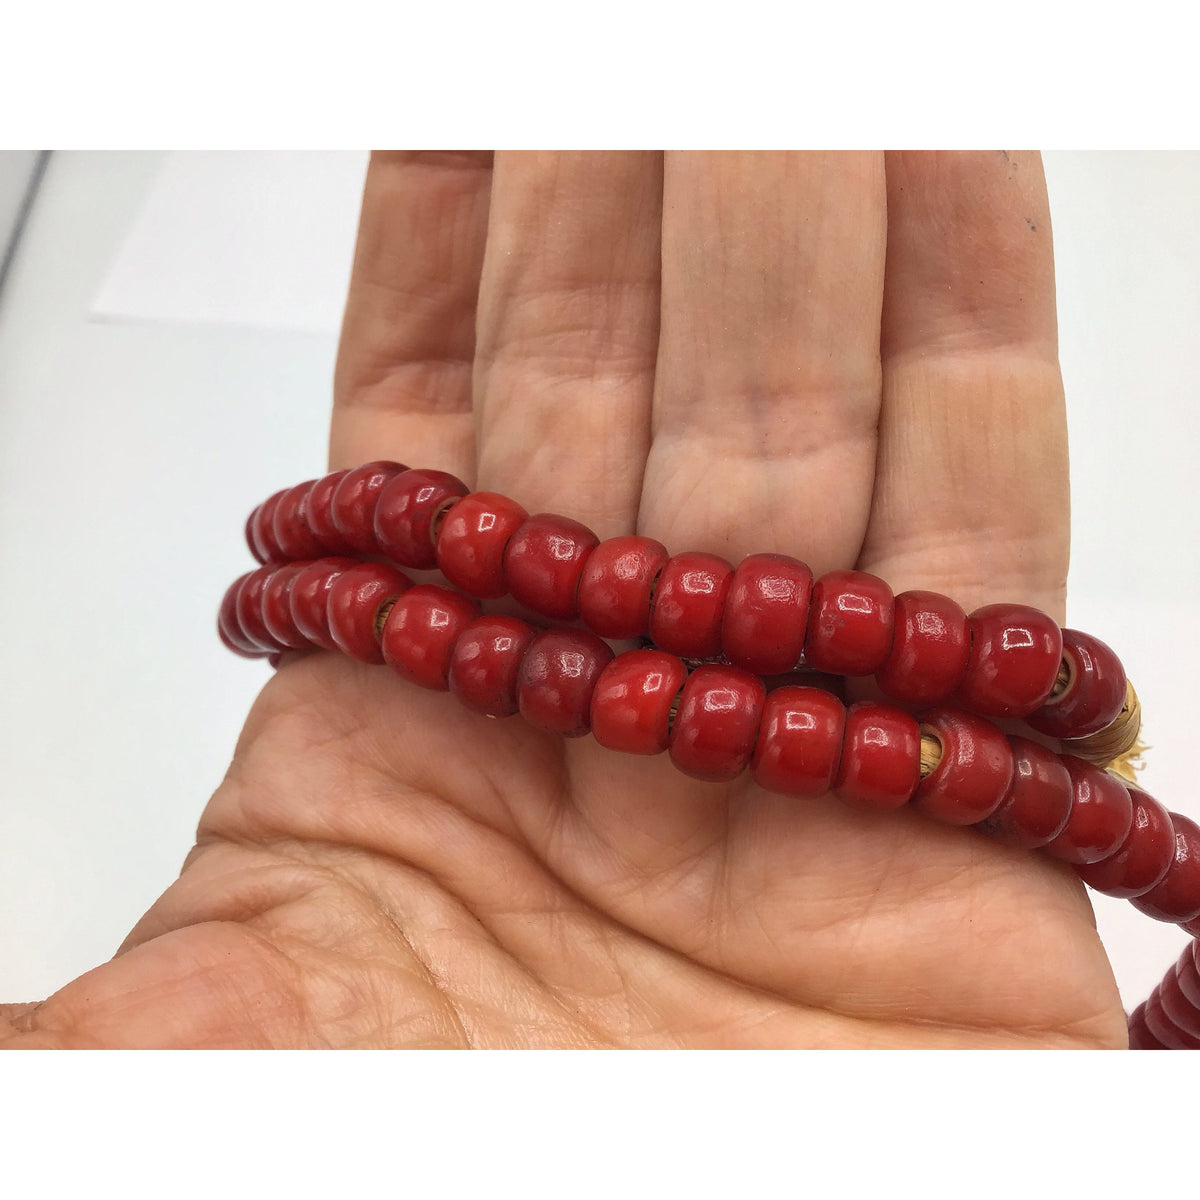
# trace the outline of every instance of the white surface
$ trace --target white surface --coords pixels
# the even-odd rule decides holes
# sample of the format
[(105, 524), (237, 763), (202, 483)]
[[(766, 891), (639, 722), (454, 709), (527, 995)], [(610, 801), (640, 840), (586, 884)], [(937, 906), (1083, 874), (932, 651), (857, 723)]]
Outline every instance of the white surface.
[[(0, 803), (0, 1000), (37, 999), (108, 956), (178, 869), (206, 796), (221, 778), (243, 716), (268, 670), (221, 652), (211, 629), (223, 586), (247, 566), (240, 533), (246, 511), (272, 490), (323, 469), (334, 336), (228, 325), (90, 322), (89, 308), (157, 176), (161, 155), (56, 154), (0, 307), (0, 604), (7, 637), (0, 641), (0, 742), (6, 769)], [(1191, 753), (1197, 741), (1195, 683), (1200, 667), (1200, 512), (1195, 487), (1200, 428), (1200, 155), (1047, 155), (1058, 262), (1062, 352), (1072, 430), (1074, 535), (1070, 620), (1115, 645), (1139, 684), (1154, 748), (1143, 783), (1171, 807), (1200, 819)], [(1095, 906), (1128, 1006), (1142, 999), (1185, 943), (1182, 934), (1101, 896)], [(361, 173), (361, 157), (349, 155), (323, 168), (328, 186), (293, 195), (292, 236), (346, 247), (344, 182)], [(247, 223), (212, 279), (233, 280), (262, 268), (261, 246)], [(191, 230), (157, 228), (162, 293), (169, 296), (197, 264), (166, 249)], [(328, 311), (330, 296), (298, 300), (307, 312)], [(265, 324), (260, 306), (239, 319)], [(210, 306), (207, 321), (233, 317)]]
[(37, 166), (38, 152), (29, 150), (0, 150), (0, 270), (16, 227), (23, 203)]

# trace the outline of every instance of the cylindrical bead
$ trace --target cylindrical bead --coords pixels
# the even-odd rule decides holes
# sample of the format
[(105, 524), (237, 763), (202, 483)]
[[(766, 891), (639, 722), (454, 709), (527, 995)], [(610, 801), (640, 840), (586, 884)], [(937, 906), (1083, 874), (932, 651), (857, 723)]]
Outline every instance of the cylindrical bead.
[(1046, 845), (1062, 831), (1070, 815), (1073, 795), (1071, 777), (1057, 754), (1039, 743), (1011, 735), (1008, 739), (1013, 758), (1013, 772), (1009, 787), (999, 806), (977, 825), (978, 829), (998, 842), (1027, 849)]
[(1061, 760), (1071, 776), (1073, 793), (1071, 813), (1062, 831), (1044, 847), (1046, 853), (1074, 864), (1087, 864), (1103, 861), (1118, 851), (1128, 834), (1132, 824), (1133, 808), (1131, 796), (1121, 781), (1094, 765), (1071, 755), (1062, 755)]
[(726, 600), (733, 574), (733, 566), (719, 556), (698, 552), (686, 552), (670, 558), (661, 570), (655, 590), (650, 619), (650, 638), (658, 649), (685, 658), (714, 658), (721, 653), (721, 632)]
[(384, 661), (380, 645), (379, 615), (381, 607), (389, 600), (401, 595), (411, 587), (411, 580), (396, 568), (384, 563), (361, 562), (340, 574), (327, 592), (327, 611), (330, 634), (337, 647), (351, 657), (365, 663), (378, 664)]
[(1177, 813), (1169, 813), (1174, 830), (1174, 856), (1165, 876), (1156, 886), (1130, 902), (1140, 911), (1158, 920), (1182, 924), (1200, 918), (1200, 827), (1189, 818)]
[(1126, 785), (1132, 804), (1132, 822), (1128, 835), (1115, 853), (1102, 861), (1076, 867), (1077, 873), (1088, 886), (1102, 893), (1120, 898), (1134, 898), (1144, 895), (1162, 881), (1171, 865), (1175, 854), (1175, 834), (1171, 816), (1164, 807), (1142, 790), (1132, 785)]
[(903, 703), (928, 704), (943, 701), (953, 694), (964, 674), (970, 649), (970, 634), (967, 616), (959, 605), (944, 595), (932, 591), (911, 590), (896, 596), (894, 604), (894, 638), (887, 658), (876, 674), (876, 680), (885, 695)]
[(262, 602), (265, 586), (279, 566), (269, 563), (249, 573), (238, 590), (235, 603), (237, 623), (245, 642), (270, 652), (277, 652), (284, 648), (274, 637), (266, 627), (263, 616)]
[(330, 507), (331, 518), (337, 532), (349, 547), (361, 554), (375, 554), (380, 551), (376, 540), (374, 517), (379, 496), (388, 483), (396, 476), (408, 469), (402, 464), (386, 461), (375, 461), (349, 470), (335, 488)]
[(275, 539), (273, 522), (275, 510), (286, 490), (286, 488), (273, 494), (256, 509), (252, 517), (249, 535), (255, 557), (265, 564), (278, 563), (283, 561), (284, 557)]
[(844, 741), (834, 789), (840, 800), (849, 807), (865, 811), (891, 811), (904, 805), (911, 799), (920, 781), (920, 733), (916, 720), (908, 713), (894, 706), (862, 701), (851, 705), (846, 711)]
[(814, 687), (786, 685), (772, 690), (766, 697), (751, 767), (754, 780), (766, 790), (782, 794), (807, 797), (821, 797), (832, 789), (842, 752), (846, 715), (846, 708), (837, 697), (826, 691)]
[(315, 481), (307, 481), (286, 490), (277, 503), (272, 521), (274, 540), (283, 558), (289, 560), (314, 560), (327, 553), (323, 543), (314, 535), (307, 521), (307, 500)]
[(1062, 632), (1062, 659), (1068, 670), (1067, 684), (1059, 695), (1053, 695), (1038, 709), (1026, 718), (1031, 727), (1049, 736), (1065, 739), (1073, 739), (1088, 736), (1108, 726), (1118, 716), (1126, 697), (1126, 675), (1119, 658), (1105, 643), (1085, 633), (1065, 628)]
[(956, 692), (956, 700), (969, 710), (986, 716), (1021, 717), (1033, 712), (1042, 705), (1054, 686), (1062, 658), (1062, 634), (1056, 622), (1044, 613), (1028, 606), (1006, 603), (983, 606), (970, 614), (971, 645), (965, 672)]
[(874, 674), (885, 662), (892, 646), (894, 630), (894, 599), (892, 591), (883, 580), (867, 573), (850, 570), (834, 570), (818, 578), (813, 586), (804, 651), (806, 664), (816, 669), (834, 674), (857, 676)]
[(716, 782), (733, 780), (747, 767), (755, 748), (766, 691), (762, 681), (756, 676), (733, 666), (705, 665), (695, 670), (684, 684), (670, 737), (669, 754), (676, 767), (693, 778)]
[(483, 715), (497, 718), (511, 716), (518, 711), (517, 689), (518, 675), (523, 655), (538, 631), (531, 625), (514, 617), (501, 615), (484, 615), (470, 622), (455, 641), (451, 655), (448, 674), (449, 689), (464, 706)]
[(406, 590), (391, 606), (383, 625), (380, 647), (383, 661), (404, 678), (422, 687), (444, 691), (449, 689), (449, 671), (457, 639), (479, 615), (479, 604), (460, 593), (438, 585), (417, 585)]
[(546, 630), (536, 636), (525, 651), (518, 674), (517, 697), (520, 712), (526, 720), (537, 728), (570, 737), (584, 736), (589, 730), (591, 701), (598, 678), (614, 656), (611, 648), (597, 636), (587, 631), (571, 629)]
[(529, 515), (524, 508), (509, 498), (490, 492), (474, 492), (465, 496), (446, 513), (437, 535), (435, 552), (437, 565), (449, 582), (468, 594), (480, 598), (497, 598), (509, 592), (504, 573), (504, 554), (509, 541)]
[(597, 680), (591, 703), (591, 730), (596, 741), (606, 748), (630, 754), (653, 755), (666, 750), (669, 744), (672, 705), (687, 679), (687, 669), (678, 657), (653, 649), (628, 651), (614, 658), (604, 669)]
[(393, 476), (379, 493), (374, 510), (374, 537), (380, 553), (403, 567), (414, 569), (430, 569), (437, 565), (434, 532), (435, 521), (445, 508), (467, 494), (469, 488), (459, 479), (443, 471), (410, 469)]
[(345, 469), (324, 476), (315, 481), (309, 491), (305, 508), (305, 519), (313, 535), (322, 546), (324, 555), (344, 555), (355, 549), (346, 540), (334, 524), (332, 508), (334, 496), (338, 487), (350, 471)]
[(267, 629), (280, 645), (292, 649), (307, 649), (313, 644), (296, 625), (291, 612), (290, 595), (296, 578), (300, 572), (311, 564), (305, 561), (287, 563), (279, 567), (265, 584), (263, 594), (263, 620)]
[(734, 572), (726, 599), (721, 634), (724, 655), (730, 663), (759, 675), (778, 675), (793, 670), (803, 654), (813, 580), (811, 569), (797, 559), (775, 554), (759, 554), (744, 558)]
[(328, 594), (335, 581), (346, 570), (357, 565), (358, 560), (347, 557), (323, 557), (304, 567), (297, 574), (291, 584), (289, 599), (291, 615), (297, 630), (313, 644), (327, 650), (336, 651), (340, 649), (330, 634), (328, 619)]
[(533, 515), (523, 522), (510, 539), (504, 554), (504, 570), (509, 592), (521, 604), (541, 615), (564, 620), (574, 619), (579, 614), (577, 597), (581, 576), (589, 556), (599, 540), (593, 531), (573, 520), (552, 514)]
[(243, 657), (252, 658), (264, 657), (269, 651), (253, 639), (247, 636), (243, 630), (238, 619), (237, 606), (238, 594), (253, 572), (247, 572), (234, 581), (223, 595), (218, 614), (218, 632), (225, 645), (235, 653)]
[(599, 543), (588, 558), (581, 577), (578, 596), (579, 613), (587, 627), (603, 638), (630, 639), (646, 635), (649, 629), (652, 598), (659, 575), (669, 559), (668, 550), (659, 542), (651, 538), (629, 535), (607, 539)]
[(941, 756), (937, 764), (918, 786), (913, 801), (915, 807), (932, 818), (951, 825), (969, 825), (982, 821), (998, 808), (1008, 792), (1014, 768), (1013, 754), (1005, 735), (988, 721), (969, 713), (947, 708), (937, 708), (921, 715), (921, 732), (931, 732), (941, 744)]

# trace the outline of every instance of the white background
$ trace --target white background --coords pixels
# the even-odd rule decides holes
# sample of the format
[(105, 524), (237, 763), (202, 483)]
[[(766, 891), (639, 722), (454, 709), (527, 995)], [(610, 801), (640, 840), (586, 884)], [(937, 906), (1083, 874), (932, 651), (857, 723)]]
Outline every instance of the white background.
[[(205, 799), (221, 778), (241, 721), (268, 669), (224, 653), (212, 632), (215, 606), (226, 583), (248, 566), (240, 531), (247, 511), (270, 491), (323, 470), (335, 335), (327, 315), (332, 262), (348, 263), (362, 155), (323, 156), (328, 186), (262, 198), (262, 229), (283, 220), (328, 240), (290, 246), (296, 258), (327, 264), (309, 273), (302, 317), (270, 288), (250, 306), (242, 292), (226, 294), (233, 325), (199, 303), (198, 289), (258, 278), (289, 242), (242, 236), (199, 263), (171, 256), (163, 247), (205, 234), (201, 225), (170, 227), (170, 204), (157, 238), (140, 246), (160, 293), (138, 289), (121, 252), (165, 162), (160, 154), (55, 154), (0, 305), (0, 746), (0, 1001), (36, 1000), (105, 958), (178, 870)], [(1139, 686), (1153, 748), (1143, 784), (1170, 807), (1200, 819), (1191, 755), (1197, 739), (1194, 679), (1200, 666), (1200, 515), (1195, 486), (1200, 424), (1200, 154), (1055, 154), (1046, 157), (1057, 254), (1062, 354), (1072, 434), (1074, 543), (1069, 621), (1113, 643)], [(1186, 941), (1180, 933), (1101, 896), (1095, 906), (1129, 1008), (1143, 997)], [(224, 156), (191, 156), (169, 167), (219, 194), (261, 174), (262, 158), (240, 170)]]

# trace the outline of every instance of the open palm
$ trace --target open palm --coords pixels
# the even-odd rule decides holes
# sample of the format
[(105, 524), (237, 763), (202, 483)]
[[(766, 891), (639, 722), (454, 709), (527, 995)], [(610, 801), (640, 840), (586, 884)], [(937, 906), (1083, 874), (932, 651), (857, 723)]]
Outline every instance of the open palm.
[[(932, 587), (970, 607), (1000, 598), (1034, 604), (1062, 619), (1068, 547), (1066, 439), (1057, 352), (1049, 218), (1040, 163), (1030, 154), (610, 154), (376, 155), (370, 169), (338, 371), (331, 457), (336, 467), (384, 457), (452, 471), (474, 484), (586, 522), (603, 537), (637, 530), (678, 550), (791, 553), (820, 571), (857, 565), (901, 589)], [(684, 779), (665, 758), (634, 759), (532, 730), (518, 718), (488, 722), (379, 668), (319, 653), (288, 660), (260, 696), (183, 871), (113, 959), (36, 1006), (15, 1006), (0, 1023), (0, 1039), (26, 1046), (840, 1046), (1125, 1045), (1124, 1016), (1083, 889), (1066, 867), (903, 812), (881, 817), (765, 793), (746, 778), (725, 786)]]

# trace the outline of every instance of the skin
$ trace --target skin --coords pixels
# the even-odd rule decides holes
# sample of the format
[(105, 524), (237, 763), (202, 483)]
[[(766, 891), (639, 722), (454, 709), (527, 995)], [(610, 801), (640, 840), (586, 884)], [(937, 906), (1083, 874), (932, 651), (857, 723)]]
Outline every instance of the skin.
[[(453, 700), (328, 653), (289, 659), (258, 698), (181, 873), (110, 960), (38, 1004), (0, 1008), (0, 1043), (18, 1047), (1125, 1047), (1124, 1015), (1084, 890), (1067, 866), (904, 811), (880, 817), (764, 793), (745, 778), (727, 786), (686, 780), (663, 757), (638, 760), (463, 711)], [(452, 471), (468, 482), (589, 523), (602, 537), (637, 530), (677, 550), (793, 553), (818, 571), (858, 566), (905, 588), (944, 590), (969, 609), (999, 599), (1030, 603), (1063, 620), (1069, 537), (1067, 454), (1047, 197), (1038, 156), (1014, 153), (375, 155), (370, 168), (335, 385), (331, 465), (385, 458)]]

